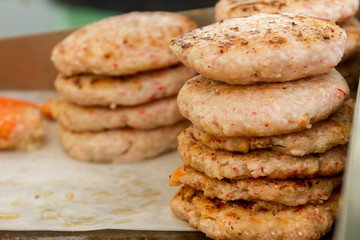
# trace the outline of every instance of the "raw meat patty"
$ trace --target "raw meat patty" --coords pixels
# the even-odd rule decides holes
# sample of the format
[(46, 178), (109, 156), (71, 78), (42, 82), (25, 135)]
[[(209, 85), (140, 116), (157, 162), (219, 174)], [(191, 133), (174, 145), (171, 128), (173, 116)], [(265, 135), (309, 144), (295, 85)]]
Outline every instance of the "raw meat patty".
[(210, 178), (203, 173), (197, 171), (188, 166), (184, 166), (179, 168), (170, 176), (169, 181), (170, 185), (173, 186), (184, 184), (196, 189), (203, 191), (205, 196), (213, 198), (218, 198), (225, 201), (244, 200), (248, 201), (259, 200), (268, 201), (281, 204), (288, 206), (296, 206), (311, 203), (322, 203), (329, 199), (334, 189), (335, 189), (342, 183), (342, 177), (324, 178), (300, 179), (275, 180), (273, 179), (255, 179), (233, 180), (225, 179), (219, 180)]
[(327, 119), (316, 123), (309, 129), (298, 132), (281, 135), (266, 137), (248, 137), (217, 138), (200, 130), (195, 127), (190, 127), (189, 131), (193, 132), (193, 136), (198, 140), (213, 149), (221, 149), (229, 151), (234, 151), (246, 153), (250, 150), (268, 148), (286, 154), (297, 156), (302, 156), (314, 153), (323, 153), (335, 146), (349, 143), (354, 107), (354, 100), (351, 99), (346, 101), (344, 105)]
[(174, 67), (161, 70), (148, 72), (126, 77), (111, 77), (91, 75), (83, 75), (70, 77), (66, 77), (60, 74), (55, 81), (55, 86), (59, 93), (65, 97), (69, 101), (79, 105), (90, 106), (94, 105), (107, 106), (113, 106), (120, 105), (131, 106), (149, 102), (161, 98), (171, 96), (175, 96), (187, 80), (188, 80), (197, 74), (193, 70), (181, 64)]
[(334, 69), (325, 74), (306, 78), (301, 80), (282, 83), (265, 83), (246, 86), (232, 85), (210, 80), (201, 76), (195, 77), (188, 81), (180, 91), (178, 95), (178, 104), (181, 114), (188, 119), (197, 127), (201, 130), (217, 137), (257, 137), (277, 135), (300, 131), (312, 127), (312, 124), (327, 118), (341, 106), (347, 98), (349, 93), (349, 88), (344, 78)]
[(104, 19), (81, 28), (68, 36), (53, 49), (51, 59), (59, 71), (66, 76), (82, 73), (90, 73), (98, 75), (127, 75), (150, 70), (165, 68), (179, 62), (169, 49), (170, 40), (195, 28), (196, 24), (186, 17), (178, 14), (167, 12), (133, 12), (130, 13)]
[(69, 131), (60, 125), (59, 129), (60, 139), (65, 150), (69, 156), (77, 160), (89, 162), (117, 163), (134, 162), (153, 157), (165, 152), (176, 148), (177, 144), (176, 137), (182, 130), (188, 126), (188, 122), (182, 122), (171, 126), (158, 128), (151, 130), (125, 129), (115, 130), (100, 132), (91, 132), (77, 133)]
[(175, 123), (184, 120), (178, 109), (176, 101), (176, 97), (169, 98), (163, 99), (139, 106), (129, 107), (118, 107), (114, 109), (103, 107), (82, 107), (71, 103), (63, 99), (54, 100), (51, 105), (51, 112), (55, 119), (62, 125), (69, 130), (78, 132), (89, 131), (98, 131), (123, 127), (131, 127), (139, 129), (151, 129), (163, 126), (173, 125)]
[(233, 179), (255, 178), (264, 177), (275, 179), (300, 178), (308, 178), (324, 176), (334, 176), (343, 172), (346, 159), (346, 154), (347, 150), (346, 146), (335, 147), (324, 153), (320, 154), (316, 154), (299, 157), (282, 154), (273, 150), (255, 150), (246, 154), (242, 154), (220, 150), (213, 150), (195, 139), (187, 129), (178, 136), (178, 149), (181, 159), (185, 165), (190, 166), (198, 171), (203, 172), (208, 176), (212, 178), (216, 178), (220, 180), (224, 178)]
[(190, 226), (194, 227), (205, 233), (209, 237), (213, 239), (265, 240), (295, 240), (318, 239), (331, 230), (339, 209), (339, 202), (340, 194), (336, 194), (323, 204), (310, 204), (303, 206), (291, 207), (259, 201), (254, 203), (241, 201), (229, 202), (224, 202), (220, 200), (207, 198), (201, 192), (188, 187), (182, 187), (175, 195), (170, 204), (172, 210), (176, 216), (189, 222)]
[(334, 22), (342, 22), (354, 15), (357, 11), (359, 4), (359, 0), (275, 0), (277, 1), (269, 0), (220, 0), (215, 7), (215, 17), (217, 21), (230, 18), (239, 17), (261, 13), (271, 13), (286, 12), (298, 15), (303, 15), (312, 16), (320, 18), (328, 19)]
[(340, 62), (345, 50), (346, 40), (346, 32), (334, 23), (325, 20), (302, 16), (275, 14), (258, 14), (252, 16), (226, 20), (194, 30), (171, 41), (171, 48), (178, 58), (186, 65), (193, 68), (199, 73), (208, 78), (233, 84), (245, 85), (260, 82), (282, 82), (299, 79), (309, 76), (326, 73)]

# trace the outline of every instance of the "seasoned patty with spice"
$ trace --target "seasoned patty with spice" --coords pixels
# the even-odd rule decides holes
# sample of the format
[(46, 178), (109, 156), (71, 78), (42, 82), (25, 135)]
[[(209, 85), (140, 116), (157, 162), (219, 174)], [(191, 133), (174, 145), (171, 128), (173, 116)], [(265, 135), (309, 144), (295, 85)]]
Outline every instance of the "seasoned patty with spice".
[(307, 178), (327, 176), (334, 176), (343, 172), (346, 159), (347, 146), (343, 146), (335, 147), (322, 154), (313, 154), (301, 157), (286, 155), (273, 150), (255, 150), (245, 154), (220, 150), (213, 150), (194, 138), (188, 130), (184, 130), (178, 137), (178, 149), (181, 159), (186, 166), (190, 166), (198, 171), (203, 172), (211, 178), (216, 178), (220, 180), (224, 178), (233, 179), (255, 178), (266, 177), (272, 179), (303, 178)]
[(68, 130), (59, 124), (59, 133), (61, 142), (65, 150), (69, 156), (79, 161), (105, 163), (115, 163), (134, 162), (157, 156), (165, 152), (175, 149), (177, 145), (176, 137), (182, 130), (188, 126), (188, 122), (182, 122), (169, 126), (149, 130), (131, 129), (122, 129), (97, 132), (84, 132), (80, 133), (72, 132)]
[(321, 19), (303, 16), (276, 14), (258, 14), (252, 16), (225, 20), (220, 22), (197, 29), (176, 38), (171, 43), (171, 48), (178, 58), (186, 65), (193, 68), (199, 73), (208, 78), (233, 84), (245, 85), (260, 82), (282, 82), (299, 79), (309, 76), (326, 73), (340, 62), (344, 52), (346, 43), (346, 32), (334, 23)]
[(63, 97), (69, 101), (79, 105), (90, 106), (96, 105), (103, 106), (113, 106), (120, 105), (131, 106), (149, 102), (158, 99), (176, 95), (186, 81), (197, 74), (191, 69), (181, 64), (174, 67), (123, 77), (116, 77), (89, 75), (81, 75), (69, 77), (59, 74), (55, 81), (55, 86), (57, 90)]
[(67, 37), (54, 48), (51, 55), (51, 59), (58, 70), (63, 74), (67, 76), (82, 73), (89, 73), (99, 75), (127, 75), (150, 70), (164, 68), (178, 63), (178, 59), (173, 55), (169, 49), (170, 40), (195, 28), (196, 24), (186, 17), (178, 14), (167, 12), (134, 12), (107, 18), (78, 29)]
[(277, 1), (269, 0), (220, 0), (215, 7), (215, 19), (218, 21), (226, 19), (251, 15), (259, 13), (273, 13), (286, 12), (298, 15), (307, 15), (330, 20), (334, 22), (342, 22), (351, 17), (354, 16), (358, 9), (359, 4), (359, 0), (275, 0)]
[(204, 192), (204, 195), (211, 198), (218, 198), (225, 201), (244, 200), (248, 201), (257, 200), (262, 200), (282, 204), (288, 206), (296, 206), (311, 203), (322, 203), (329, 199), (334, 189), (335, 189), (342, 183), (342, 177), (340, 176), (329, 178), (294, 179), (279, 180), (271, 179), (254, 179), (252, 178), (240, 180), (234, 180), (224, 179), (220, 180), (210, 178), (205, 174), (197, 171), (188, 166), (184, 166), (177, 169), (169, 178), (169, 182), (171, 186), (177, 186), (183, 184)]
[(178, 104), (181, 114), (192, 122), (199, 129), (216, 137), (248, 137), (271, 136), (295, 132), (311, 128), (314, 123), (326, 119), (334, 112), (340, 108), (348, 97), (349, 93), (349, 88), (344, 78), (333, 68), (328, 73), (290, 82), (280, 83), (265, 83), (245, 86), (235, 85), (231, 85), (217, 81), (213, 81), (202, 76), (197, 76), (188, 81), (179, 92), (178, 97)]
[(73, 104), (63, 99), (58, 99), (51, 102), (51, 112), (54, 118), (62, 125), (69, 130), (78, 132), (87, 131), (98, 131), (123, 127), (131, 127), (139, 129), (151, 129), (163, 126), (169, 126), (184, 119), (180, 113), (177, 106), (176, 97), (162, 99), (149, 103), (137, 106), (129, 107), (118, 107), (114, 109), (106, 107), (84, 107)]
[(198, 229), (206, 234), (209, 238), (216, 239), (263, 240), (299, 240), (318, 239), (330, 231), (338, 214), (340, 193), (335, 194), (327, 201), (323, 204), (310, 204), (302, 206), (292, 207), (287, 207), (282, 205), (259, 201), (254, 202), (236, 201), (225, 202), (221, 200), (207, 198), (200, 191), (184, 186), (176, 194), (170, 203), (173, 213), (178, 217), (189, 222), (190, 226)]
[(351, 99), (346, 101), (344, 105), (327, 119), (316, 123), (309, 129), (298, 132), (281, 135), (265, 137), (238, 137), (218, 138), (213, 136), (194, 127), (190, 127), (189, 131), (192, 132), (194, 137), (206, 145), (213, 149), (220, 149), (239, 152), (246, 153), (250, 150), (267, 148), (272, 149), (281, 153), (296, 156), (302, 156), (314, 153), (323, 153), (335, 146), (347, 144), (350, 138), (351, 126), (354, 109), (354, 100)]

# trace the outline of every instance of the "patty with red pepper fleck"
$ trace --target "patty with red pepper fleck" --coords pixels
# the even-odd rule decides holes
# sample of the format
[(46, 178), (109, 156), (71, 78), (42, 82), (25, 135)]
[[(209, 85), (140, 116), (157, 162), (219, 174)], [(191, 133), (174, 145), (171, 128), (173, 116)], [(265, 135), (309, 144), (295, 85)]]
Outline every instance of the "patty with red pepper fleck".
[(61, 142), (63, 147), (70, 157), (80, 161), (91, 162), (115, 163), (134, 162), (153, 157), (176, 148), (177, 144), (176, 137), (182, 130), (188, 126), (189, 122), (181, 122), (171, 126), (155, 128), (150, 130), (130, 129), (125, 128), (99, 132), (84, 132), (78, 133), (70, 131), (60, 125), (59, 126), (59, 133)]
[(294, 207), (287, 207), (283, 205), (260, 201), (253, 202), (237, 201), (233, 201), (225, 202), (221, 200), (208, 198), (200, 191), (184, 186), (179, 190), (171, 201), (171, 208), (175, 215), (184, 220), (188, 221), (190, 225), (205, 233), (209, 237), (213, 239), (228, 239), (251, 240), (259, 239), (264, 240), (277, 240), (281, 239), (292, 240), (318, 239), (330, 231), (338, 214), (339, 204), (339, 193), (334, 194), (330, 199), (323, 204), (311, 204)]
[(218, 198), (225, 201), (244, 200), (248, 201), (257, 200), (270, 201), (268, 202), (279, 203), (288, 206), (296, 206), (311, 203), (322, 203), (329, 199), (334, 189), (335, 189), (342, 183), (342, 177), (338, 176), (329, 178), (293, 179), (280, 180), (272, 179), (266, 179), (262, 178), (256, 179), (251, 178), (239, 180), (221, 179), (223, 180), (214, 179), (210, 178), (203, 173), (197, 171), (188, 166), (179, 167), (169, 178), (170, 186), (176, 186), (184, 184), (198, 190), (203, 191), (205, 196), (212, 198)]
[(354, 106), (354, 100), (351, 99), (346, 101), (344, 105), (327, 119), (316, 123), (309, 129), (298, 132), (281, 135), (265, 137), (248, 137), (217, 138), (195, 127), (190, 127), (189, 131), (192, 132), (195, 138), (211, 148), (246, 153), (250, 150), (259, 149), (272, 149), (281, 153), (296, 156), (302, 156), (314, 153), (323, 153), (335, 146), (349, 143)]
[(175, 97), (161, 99), (150, 103), (129, 107), (118, 107), (114, 109), (103, 107), (82, 107), (71, 103), (63, 99), (53, 100), (51, 104), (51, 112), (54, 118), (62, 125), (69, 130), (77, 132), (90, 131), (99, 131), (119, 128), (122, 127), (130, 127), (140, 129), (152, 129), (164, 126), (172, 125), (180, 121), (184, 120), (178, 109)]
[(348, 97), (349, 93), (349, 88), (344, 78), (335, 69), (331, 69), (328, 73), (310, 77), (295, 81), (280, 83), (265, 83), (245, 86), (235, 85), (231, 85), (217, 81), (213, 81), (202, 76), (194, 77), (185, 84), (178, 94), (178, 104), (181, 114), (192, 122), (199, 129), (216, 137), (258, 137), (278, 135), (304, 130), (312, 127), (312, 124), (327, 118), (334, 112), (340, 108)]
[(80, 75), (69, 77), (59, 74), (55, 81), (55, 86), (58, 92), (67, 100), (76, 104), (86, 106), (114, 106), (118, 105), (131, 106), (149, 102), (162, 98), (176, 95), (186, 81), (197, 74), (191, 69), (181, 64), (170, 68), (143, 73), (130, 76), (117, 77), (88, 75)]
[(83, 27), (75, 31), (53, 48), (51, 59), (58, 70), (63, 74), (67, 76), (78, 74), (89, 73), (99, 75), (109, 75), (113, 76), (124, 75), (128, 75), (151, 70), (165, 68), (178, 63), (179, 61), (169, 49), (169, 44), (170, 40), (195, 28), (197, 24), (188, 18), (179, 14), (167, 12), (134, 12), (107, 18), (93, 23)]
[(186, 65), (193, 68), (199, 73), (208, 78), (228, 83), (245, 85), (260, 82), (284, 82), (303, 78), (309, 76), (326, 73), (339, 63), (344, 53), (347, 38), (345, 31), (334, 23), (325, 20), (302, 16), (275, 14), (258, 14), (252, 16), (229, 19), (191, 31), (172, 40), (170, 47), (179, 59)]
[(359, 0), (285, 0), (275, 1), (245, 0), (220, 0), (215, 7), (215, 14), (216, 22), (225, 19), (246, 16), (261, 13), (273, 13), (284, 12), (293, 13), (297, 15), (303, 15), (312, 16), (325, 19), (328, 19), (334, 22), (342, 22), (347, 19), (356, 14), (359, 4)]
[(220, 180), (224, 178), (233, 179), (255, 178), (266, 177), (272, 179), (303, 178), (308, 178), (324, 176), (333, 176), (343, 173), (346, 157), (347, 147), (343, 146), (335, 147), (324, 153), (320, 154), (313, 154), (299, 157), (283, 154), (273, 150), (255, 150), (245, 154), (220, 150), (213, 150), (194, 138), (189, 130), (184, 130), (178, 137), (178, 150), (181, 158), (185, 165), (190, 166), (198, 171), (205, 173), (208, 177), (215, 178)]

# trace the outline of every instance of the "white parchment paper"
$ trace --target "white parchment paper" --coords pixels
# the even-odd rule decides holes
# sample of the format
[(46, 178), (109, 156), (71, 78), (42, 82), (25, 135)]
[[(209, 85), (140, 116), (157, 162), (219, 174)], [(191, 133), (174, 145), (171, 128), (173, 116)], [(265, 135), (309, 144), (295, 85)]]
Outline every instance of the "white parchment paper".
[[(137, 163), (116, 165), (82, 163), (71, 159), (64, 153), (60, 144), (57, 133), (57, 123), (49, 122), (44, 147), (40, 150), (30, 153), (10, 151), (0, 151), (0, 230), (58, 230), (65, 231), (111, 229), (144, 230), (194, 231), (187, 223), (176, 218), (172, 213), (169, 207), (169, 202), (178, 188), (168, 186), (168, 177), (174, 170), (182, 165), (177, 152), (169, 153), (153, 159)], [(57, 95), (52, 91), (0, 91), (0, 95), (4, 95), (29, 100), (40, 103), (49, 97)]]

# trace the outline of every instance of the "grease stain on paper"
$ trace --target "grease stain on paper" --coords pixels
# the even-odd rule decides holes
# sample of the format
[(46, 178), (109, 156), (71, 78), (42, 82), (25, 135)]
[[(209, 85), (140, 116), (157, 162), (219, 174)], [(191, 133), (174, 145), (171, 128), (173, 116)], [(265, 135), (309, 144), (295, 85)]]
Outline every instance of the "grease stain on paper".
[(140, 213), (140, 212), (132, 210), (133, 209), (119, 208), (118, 209), (114, 209), (110, 212), (113, 214), (129, 215), (141, 214)]
[(0, 220), (3, 220), (16, 219), (20, 217), (21, 216), (15, 213), (0, 213)]
[(37, 192), (34, 196), (35, 199), (37, 199), (41, 197), (46, 197), (53, 194), (53, 192), (51, 191), (40, 191), (42, 192)]
[(81, 226), (83, 223), (82, 221), (75, 221), (77, 222), (63, 223), (59, 223), (60, 226), (68, 228), (73, 227)]
[(130, 197), (139, 198), (145, 199), (158, 197), (160, 194), (160, 192), (155, 190), (149, 189), (145, 189), (144, 191), (138, 194), (133, 193), (129, 195)]
[(59, 218), (61, 214), (58, 212), (52, 209), (43, 209), (41, 212), (41, 219), (46, 220), (55, 220)]
[(113, 223), (118, 224), (123, 224), (133, 222), (133, 220), (131, 219), (124, 219), (116, 221)]
[(23, 199), (17, 199), (11, 202), (10, 203), (11, 206), (16, 206), (20, 205), (26, 201)]
[(67, 200), (69, 200), (69, 201), (74, 199), (74, 194), (71, 192), (65, 194)]
[(99, 191), (101, 192), (96, 192), (91, 195), (93, 197), (108, 197), (112, 195), (108, 192), (106, 191)]

